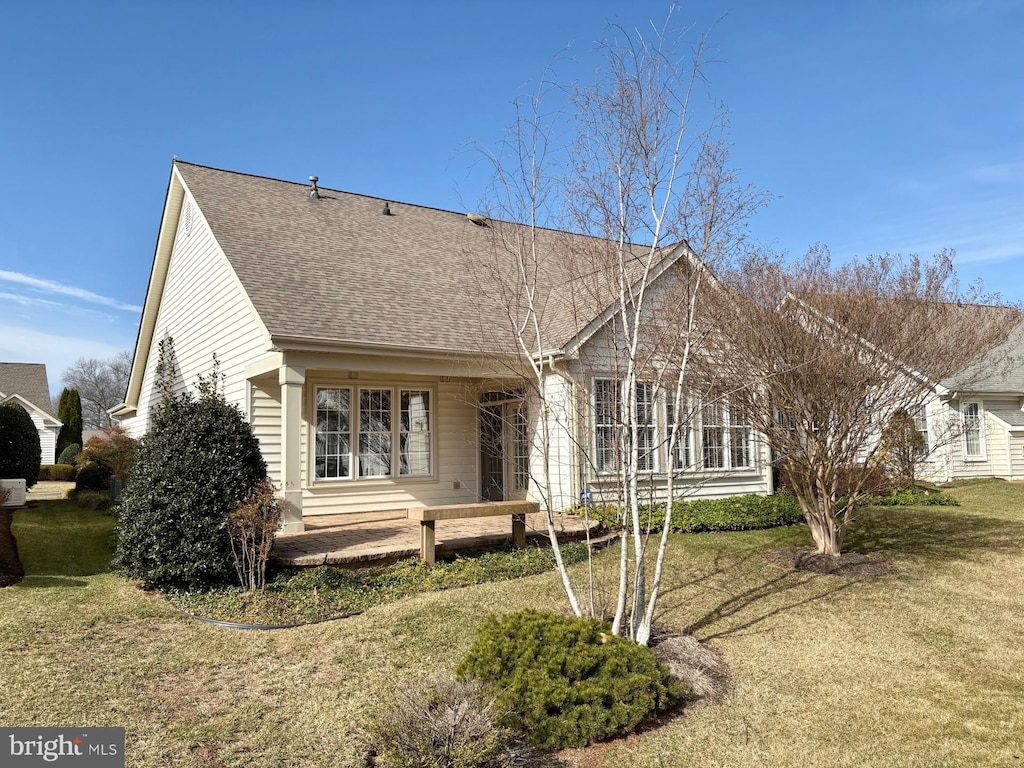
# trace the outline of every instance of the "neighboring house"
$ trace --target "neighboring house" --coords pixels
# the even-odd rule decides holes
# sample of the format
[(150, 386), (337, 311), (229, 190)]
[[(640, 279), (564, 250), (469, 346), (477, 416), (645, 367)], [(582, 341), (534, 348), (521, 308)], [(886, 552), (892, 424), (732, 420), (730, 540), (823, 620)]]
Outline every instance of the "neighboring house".
[[(978, 361), (963, 372), (942, 382), (925, 404), (913, 414), (920, 430), (932, 448), (930, 458), (921, 466), (921, 477), (935, 481), (947, 481), (958, 478), (997, 477), (1012, 480), (1024, 480), (1024, 322), (1018, 322), (1004, 342), (980, 357)], [(1011, 312), (1006, 312), (1006, 318), (1018, 317)], [(1001, 312), (1003, 308), (989, 308), (993, 312)]]
[(24, 407), (31, 417), (39, 433), (42, 452), (41, 464), (54, 464), (57, 437), (62, 424), (51, 412), (51, 402), (45, 365), (24, 363), (0, 363), (0, 403), (15, 402)]
[[(537, 497), (538, 419), (546, 419), (552, 435), (550, 458), (555, 477), (551, 507), (558, 511), (575, 503), (586, 490), (599, 494), (614, 468), (606, 448), (613, 426), (601, 421), (615, 398), (614, 364), (601, 369), (603, 325), (612, 302), (570, 295), (569, 281), (554, 262), (543, 299), (545, 336), (557, 342), (544, 354), (547, 409), (535, 407), (522, 386), (523, 359), (512, 342), (508, 309), (473, 264), (494, 257), (493, 229), (477, 217), (174, 161), (125, 403), (110, 412), (136, 438), (148, 429), (157, 400), (161, 341), (173, 340), (173, 384), (178, 391), (209, 372), (216, 353), (226, 398), (239, 406), (253, 425), (272, 477), (288, 503), (284, 531), (302, 531), (304, 517), (325, 513), (384, 512), (414, 506)], [(652, 490), (664, 482), (666, 465), (687, 465), (688, 492), (706, 496), (772, 492), (767, 447), (722, 406), (707, 409), (706, 423), (692, 431), (674, 458), (660, 448), (666, 407), (642, 384), (636, 398), (650, 416), (643, 432), (653, 450), (643, 459)], [(573, 248), (607, 245), (602, 241), (545, 230), (540, 238), (564, 238)], [(676, 261), (690, 256), (680, 248), (666, 253), (659, 267), (667, 286)], [(596, 466), (582, 459), (579, 444), (598, 455)]]

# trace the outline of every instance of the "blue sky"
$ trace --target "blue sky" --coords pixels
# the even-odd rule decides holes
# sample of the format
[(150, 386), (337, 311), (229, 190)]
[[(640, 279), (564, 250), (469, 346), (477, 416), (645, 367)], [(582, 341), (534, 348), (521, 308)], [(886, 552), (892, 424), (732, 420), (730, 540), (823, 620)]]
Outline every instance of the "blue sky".
[[(471, 141), (493, 147), (513, 115), (511, 101), (527, 91), (560, 52), (558, 75), (567, 81), (586, 76), (598, 59), (592, 47), (610, 21), (634, 27), (665, 19), (667, 2), (585, 0), (349, 3), (331, 2), (7, 2), (0, 19), (0, 361), (46, 362), (52, 390), (59, 391), (61, 372), (78, 356), (106, 357), (134, 345), (172, 158), (300, 182), (316, 173), (324, 186), (458, 211), (474, 207), (486, 180)], [(778, 197), (752, 221), (755, 238), (799, 256), (814, 242), (826, 242), (836, 259), (885, 251), (927, 255), (953, 247), (963, 279), (979, 278), (1010, 301), (1024, 301), (1024, 3), (1014, 0), (707, 0), (679, 4), (678, 18), (709, 34), (714, 63), (707, 71), (710, 93), (730, 108), (735, 162), (744, 181), (765, 187)]]

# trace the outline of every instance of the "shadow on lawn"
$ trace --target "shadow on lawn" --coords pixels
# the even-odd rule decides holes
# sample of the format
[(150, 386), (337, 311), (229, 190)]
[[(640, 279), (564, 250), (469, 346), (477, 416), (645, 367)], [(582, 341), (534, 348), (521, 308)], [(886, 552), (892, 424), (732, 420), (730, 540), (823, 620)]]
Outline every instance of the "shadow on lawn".
[[(697, 635), (701, 630), (712, 630), (710, 634), (700, 634), (700, 640), (705, 641), (738, 634), (772, 617), (836, 594), (853, 586), (858, 582), (796, 571), (785, 571), (727, 598), (684, 629), (684, 633)], [(749, 573), (749, 567), (739, 567), (743, 563), (748, 563), (751, 559), (765, 560), (760, 552), (752, 552), (739, 561), (733, 563), (732, 568), (741, 573)], [(726, 574), (731, 569), (722, 568), (716, 557), (715, 573)], [(723, 625), (719, 630), (716, 625)]]
[(23, 588), (79, 588), (88, 586), (88, 582), (81, 579), (57, 576), (50, 576), (28, 575), (17, 585)]
[(1024, 523), (1006, 519), (969, 513), (955, 507), (902, 508), (901, 507), (870, 509), (852, 523), (845, 549), (892, 560), (907, 559), (933, 562), (961, 560), (980, 550), (1016, 552), (1024, 551)]

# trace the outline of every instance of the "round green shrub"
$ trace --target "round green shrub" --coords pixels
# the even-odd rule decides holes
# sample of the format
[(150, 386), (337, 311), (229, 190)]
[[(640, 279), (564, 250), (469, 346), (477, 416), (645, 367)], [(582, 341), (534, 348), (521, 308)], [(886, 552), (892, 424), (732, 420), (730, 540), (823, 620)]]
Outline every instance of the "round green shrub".
[(610, 634), (609, 625), (595, 620), (559, 616), (532, 610), (487, 619), (469, 652), (458, 667), (460, 679), (476, 679), (491, 685), (498, 711), (503, 713), (500, 723), (525, 732), (533, 745), (542, 749), (581, 747), (599, 740), (630, 733), (646, 719), (670, 708), (684, 695), (687, 686), (673, 680), (649, 649)]
[(75, 459), (82, 450), (82, 446), (76, 443), (72, 443), (62, 450), (55, 464), (64, 465), (75, 465)]
[(37, 484), (41, 460), (41, 447), (39, 433), (26, 409), (15, 403), (0, 404), (0, 479), (25, 479), (27, 489)]
[(234, 573), (230, 544), (223, 522), (237, 501), (244, 499), (267, 474), (257, 439), (239, 409), (227, 403), (223, 395), (207, 386), (198, 399), (188, 394), (175, 397), (158, 409), (149, 432), (141, 442), (134, 471), (115, 508), (119, 523), (115, 562), (126, 574), (150, 586), (192, 589), (232, 582)]
[(110, 486), (110, 473), (102, 466), (95, 462), (89, 462), (79, 469), (75, 477), (76, 486), (75, 491), (100, 491), (109, 490)]

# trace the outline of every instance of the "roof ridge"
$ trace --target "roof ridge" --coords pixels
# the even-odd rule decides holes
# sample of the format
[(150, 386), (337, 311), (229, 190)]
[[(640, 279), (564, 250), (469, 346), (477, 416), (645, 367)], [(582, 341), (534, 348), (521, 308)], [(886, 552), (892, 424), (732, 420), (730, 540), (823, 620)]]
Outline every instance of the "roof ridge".
[[(459, 211), (400, 200), (395, 198), (356, 192), (323, 186), (318, 183), (319, 190), (372, 200), (397, 204), (414, 208), (466, 217), (471, 211)], [(261, 180), (297, 186), (308, 189), (308, 183), (294, 181), (186, 161), (174, 156), (173, 164), (182, 164), (203, 169)], [(616, 239), (549, 226), (527, 224), (500, 218), (496, 219), (488, 215), (491, 220), (518, 227), (532, 227), (537, 230), (580, 237), (602, 242), (617, 243)], [(658, 250), (665, 252), (671, 251), (683, 241), (658, 245)], [(649, 248), (651, 244), (626, 240), (624, 244), (628, 247)]]

